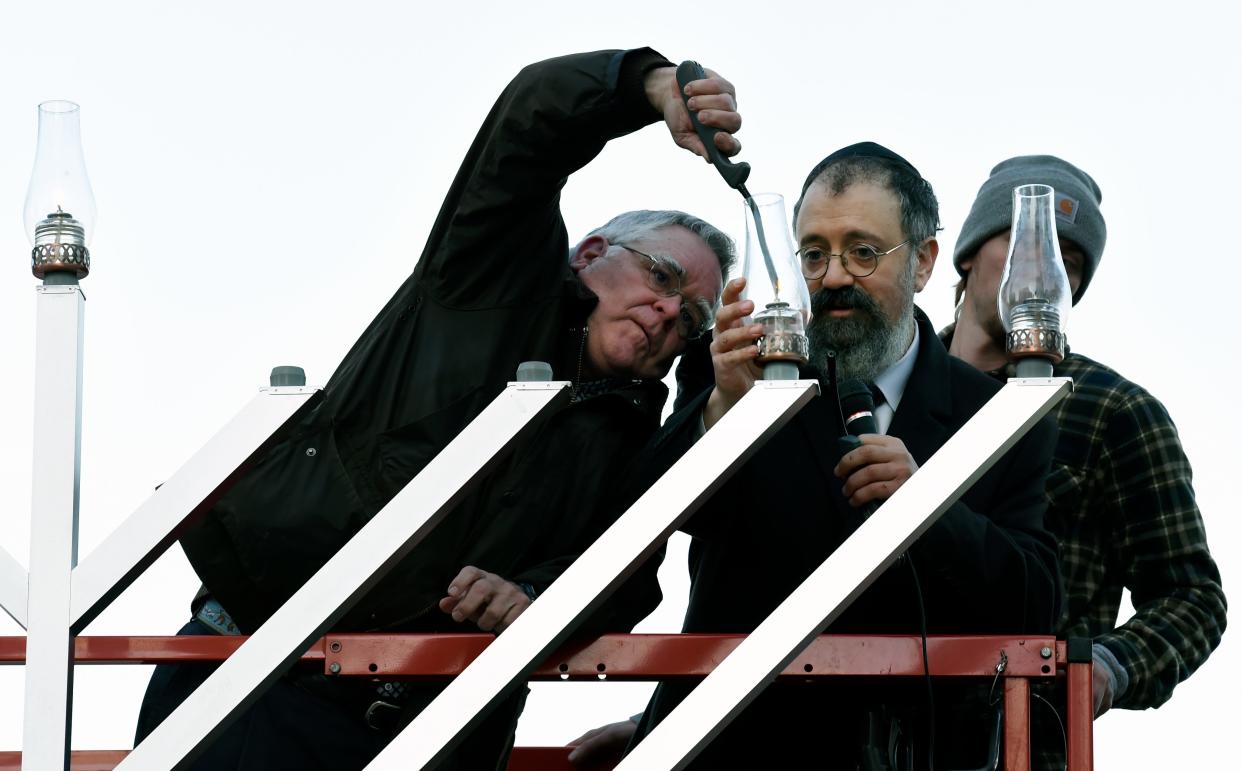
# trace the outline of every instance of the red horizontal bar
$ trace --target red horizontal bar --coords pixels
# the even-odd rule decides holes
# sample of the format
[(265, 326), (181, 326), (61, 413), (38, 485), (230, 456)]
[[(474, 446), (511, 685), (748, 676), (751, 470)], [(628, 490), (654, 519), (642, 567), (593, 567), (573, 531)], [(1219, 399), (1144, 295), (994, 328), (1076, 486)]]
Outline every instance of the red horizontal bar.
[[(568, 762), (569, 749), (562, 747), (518, 747), (513, 750), (507, 771), (595, 771), (607, 771), (611, 766), (594, 766), (590, 767), (574, 766)], [(72, 754), (71, 771), (112, 771), (128, 753), (128, 751), (76, 751)], [(21, 752), (0, 751), (0, 771), (21, 771)]]
[[(199, 662), (214, 662), (226, 659), (249, 638), (243, 636), (206, 635), (202, 636), (84, 636), (75, 638), (75, 662), (82, 664), (155, 664), (178, 661)], [(25, 663), (26, 640), (24, 636), (0, 637), (0, 664)], [(322, 640), (316, 642), (302, 657), (303, 662), (321, 662), (324, 657)]]
[[(744, 639), (743, 635), (669, 635), (608, 635), (562, 648), (532, 674), (532, 680), (586, 679), (646, 680), (705, 677)], [(347, 676), (441, 679), (457, 676), (495, 637), (487, 634), (402, 635), (350, 634), (328, 636), (313, 645), (301, 661), (322, 664), (327, 672)], [(1064, 660), (1064, 644), (1050, 639), (995, 636), (930, 636), (927, 641), (930, 670), (933, 676), (992, 676), (1003, 650), (1007, 660), (1004, 676), (1053, 677)], [(856, 676), (861, 675), (922, 676), (921, 638), (914, 636), (824, 636), (819, 637), (784, 670), (782, 677)], [(215, 635), (172, 637), (77, 637), (76, 662), (83, 664), (116, 663), (158, 663), (174, 661), (221, 662), (248, 638)], [(0, 637), (0, 663), (24, 663), (25, 637)]]
[[(745, 637), (741, 635), (608, 635), (560, 650), (532, 673), (531, 680), (589, 679), (641, 680), (706, 677)], [(490, 635), (328, 635), (325, 671), (340, 675), (440, 679), (458, 674), (488, 645)], [(825, 636), (818, 638), (783, 671), (781, 677), (795, 678), (872, 675), (923, 676), (921, 638), (912, 636)], [(1007, 658), (1005, 676), (1056, 677), (1053, 638), (1018, 638), (995, 636), (937, 636), (928, 638), (928, 656), (932, 676), (994, 676), (1002, 651)]]
[[(72, 755), (71, 765), (72, 771), (110, 771), (128, 755), (128, 751), (74, 751)], [(0, 756), (0, 771), (21, 771), (21, 751), (1, 751)]]
[(614, 768), (614, 764), (593, 764), (589, 766), (574, 765), (567, 759), (571, 748), (563, 747), (515, 747), (510, 756), (507, 771), (609, 771)]

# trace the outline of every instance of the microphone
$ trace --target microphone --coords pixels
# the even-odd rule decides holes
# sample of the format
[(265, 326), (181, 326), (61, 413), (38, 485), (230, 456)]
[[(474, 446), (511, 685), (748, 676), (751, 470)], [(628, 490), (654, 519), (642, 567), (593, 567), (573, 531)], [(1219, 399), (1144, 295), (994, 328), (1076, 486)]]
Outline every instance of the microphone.
[[(862, 444), (857, 435), (880, 433), (874, 415), (875, 406), (872, 391), (868, 384), (858, 379), (845, 379), (838, 384), (838, 397), (842, 415), (845, 434), (838, 439), (838, 449), (842, 457)], [(863, 519), (868, 518), (879, 506), (879, 502), (871, 501), (861, 506), (859, 510)]]
[(873, 394), (867, 383), (857, 379), (849, 379), (841, 382), (838, 388), (838, 394), (847, 435), (874, 434), (880, 433), (874, 415), (875, 406)]

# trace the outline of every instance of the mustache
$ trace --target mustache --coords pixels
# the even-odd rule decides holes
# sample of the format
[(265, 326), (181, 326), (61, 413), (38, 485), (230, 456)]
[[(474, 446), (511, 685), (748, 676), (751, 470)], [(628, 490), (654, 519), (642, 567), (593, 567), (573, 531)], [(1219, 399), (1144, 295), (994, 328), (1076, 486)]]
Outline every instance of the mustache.
[(811, 306), (812, 314), (816, 315), (831, 310), (856, 308), (876, 313), (879, 309), (874, 299), (861, 290), (856, 286), (853, 285), (836, 289), (824, 288), (819, 290), (811, 297)]

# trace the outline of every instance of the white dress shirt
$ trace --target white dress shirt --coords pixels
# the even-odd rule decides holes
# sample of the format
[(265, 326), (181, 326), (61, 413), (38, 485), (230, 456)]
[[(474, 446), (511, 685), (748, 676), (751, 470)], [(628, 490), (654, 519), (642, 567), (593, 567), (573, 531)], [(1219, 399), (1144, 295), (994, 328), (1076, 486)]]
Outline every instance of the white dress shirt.
[(916, 323), (912, 341), (906, 353), (896, 362), (877, 377), (874, 384), (884, 396), (884, 403), (876, 407), (873, 414), (880, 433), (886, 434), (901, 400), (913, 370), (919, 346), (919, 331)]

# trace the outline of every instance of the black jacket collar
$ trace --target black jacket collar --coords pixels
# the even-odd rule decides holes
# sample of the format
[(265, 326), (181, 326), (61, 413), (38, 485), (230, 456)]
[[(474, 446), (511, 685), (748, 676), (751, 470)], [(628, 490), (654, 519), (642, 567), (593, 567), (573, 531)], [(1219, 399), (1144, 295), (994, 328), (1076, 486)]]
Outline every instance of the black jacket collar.
[(914, 314), (920, 337), (920, 344), (914, 369), (888, 432), (892, 436), (902, 439), (912, 456), (921, 463), (931, 456), (948, 438), (948, 424), (952, 416), (952, 401), (949, 358), (946, 350), (938, 343), (935, 330), (926, 315), (916, 305)]

